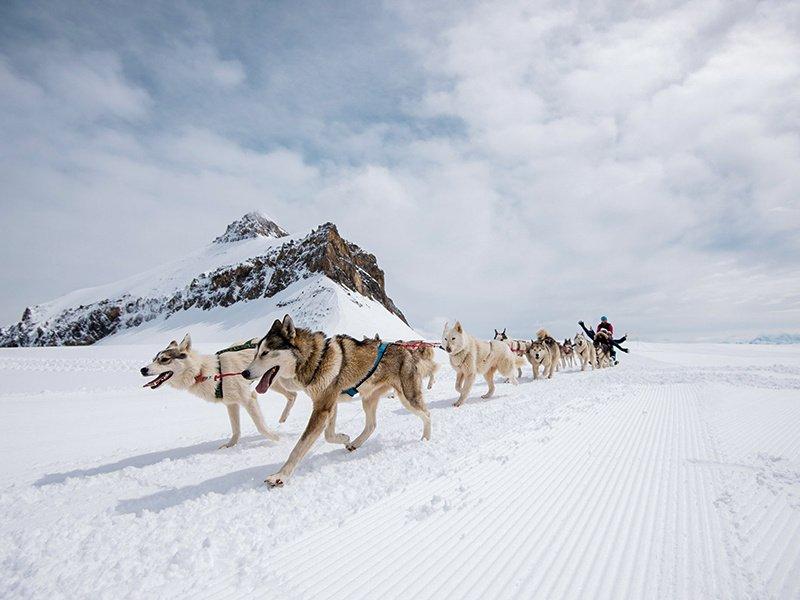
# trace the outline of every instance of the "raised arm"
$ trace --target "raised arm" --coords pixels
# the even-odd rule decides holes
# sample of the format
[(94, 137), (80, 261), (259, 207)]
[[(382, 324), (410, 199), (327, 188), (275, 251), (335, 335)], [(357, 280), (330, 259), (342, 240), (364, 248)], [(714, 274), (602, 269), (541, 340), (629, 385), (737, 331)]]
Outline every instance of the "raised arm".
[(579, 326), (581, 327), (588, 337), (592, 340), (594, 340), (595, 334), (595, 332), (591, 329), (586, 327), (583, 321), (581, 320), (582, 321), (578, 321)]

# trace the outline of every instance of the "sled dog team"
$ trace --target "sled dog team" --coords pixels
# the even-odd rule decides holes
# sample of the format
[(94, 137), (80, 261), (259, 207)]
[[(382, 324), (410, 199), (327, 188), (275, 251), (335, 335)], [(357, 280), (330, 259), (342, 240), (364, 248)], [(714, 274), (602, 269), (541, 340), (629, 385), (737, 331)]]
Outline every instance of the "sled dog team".
[[(312, 411), (307, 425), (285, 463), (278, 472), (266, 478), (269, 487), (283, 486), (321, 433), (327, 442), (341, 444), (351, 451), (360, 447), (375, 431), (377, 406), (380, 398), (393, 392), (406, 409), (422, 421), (424, 440), (430, 439), (431, 420), (422, 392), (422, 380), (428, 378), (427, 388), (431, 389), (437, 369), (432, 344), (384, 343), (377, 337), (357, 340), (347, 335), (330, 336), (296, 326), (287, 314), (282, 320), (275, 320), (266, 335), (220, 351), (213, 355), (202, 354), (193, 349), (188, 333), (181, 342), (173, 341), (140, 371), (143, 376), (156, 376), (144, 386), (155, 389), (168, 382), (170, 386), (188, 391), (205, 400), (225, 404), (231, 425), (231, 439), (220, 448), (235, 446), (241, 436), (240, 407), (244, 407), (260, 434), (275, 442), (279, 435), (267, 427), (256, 398), (271, 388), (286, 398), (286, 404), (279, 421), (285, 422), (299, 391), (304, 391), (312, 399)], [(456, 372), (455, 390), (460, 394), (453, 406), (461, 406), (469, 395), (478, 374), (486, 380), (489, 388), (482, 398), (490, 398), (495, 391), (494, 378), (498, 372), (516, 386), (526, 361), (532, 366), (534, 379), (551, 378), (558, 368), (580, 362), (582, 370), (611, 365), (606, 351), (596, 352), (597, 340), (592, 344), (581, 332), (561, 345), (542, 328), (534, 340), (515, 340), (496, 330), (494, 340), (482, 341), (468, 334), (458, 321), (451, 327), (445, 325), (441, 347), (448, 353), (451, 366)], [(352, 399), (357, 393), (360, 397), (365, 415), (364, 430), (354, 439), (336, 431), (337, 401)], [(257, 381), (254, 392), (250, 387), (252, 381)]]

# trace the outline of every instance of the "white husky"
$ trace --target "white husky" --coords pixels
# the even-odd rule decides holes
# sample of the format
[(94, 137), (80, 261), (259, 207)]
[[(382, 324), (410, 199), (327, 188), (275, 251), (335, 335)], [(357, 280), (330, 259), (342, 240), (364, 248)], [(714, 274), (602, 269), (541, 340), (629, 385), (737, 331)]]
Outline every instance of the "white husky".
[(527, 340), (512, 339), (508, 338), (505, 327), (502, 331), (495, 330), (494, 340), (502, 341), (506, 343), (515, 355), (515, 359), (517, 368), (517, 377), (522, 378), (522, 368), (527, 365), (530, 361), (527, 356), (532, 342)]
[(596, 357), (594, 345), (587, 339), (583, 333), (579, 333), (575, 335), (573, 344), (574, 350), (578, 357), (581, 363), (581, 371), (585, 371), (588, 364), (591, 365), (593, 369), (596, 368)]
[[(232, 430), (232, 438), (220, 448), (233, 447), (240, 440), (240, 406), (244, 407), (252, 419), (259, 433), (271, 440), (278, 441), (278, 434), (266, 427), (257, 399), (257, 394), (251, 390), (248, 382), (238, 375), (250, 362), (255, 355), (256, 341), (246, 342), (218, 355), (204, 355), (192, 350), (191, 337), (187, 334), (179, 345), (175, 340), (156, 355), (152, 362), (140, 370), (142, 376), (157, 376), (144, 386), (155, 390), (165, 382), (175, 388), (188, 391), (209, 402), (220, 403), (226, 406)], [(283, 418), (288, 415), (297, 393), (282, 390), (277, 390), (288, 399)], [(233, 373), (237, 376), (220, 378), (219, 374)]]
[(445, 324), (443, 335), (443, 347), (448, 352), (451, 364), (457, 373), (455, 389), (461, 394), (453, 406), (461, 406), (469, 394), (477, 374), (483, 375), (488, 385), (488, 392), (481, 397), (485, 399), (492, 396), (495, 390), (494, 379), (495, 372), (499, 372), (510, 379), (512, 384), (517, 385), (516, 366), (516, 356), (505, 342), (496, 340), (488, 341), (481, 341), (464, 331), (461, 324), (457, 321), (451, 329)]

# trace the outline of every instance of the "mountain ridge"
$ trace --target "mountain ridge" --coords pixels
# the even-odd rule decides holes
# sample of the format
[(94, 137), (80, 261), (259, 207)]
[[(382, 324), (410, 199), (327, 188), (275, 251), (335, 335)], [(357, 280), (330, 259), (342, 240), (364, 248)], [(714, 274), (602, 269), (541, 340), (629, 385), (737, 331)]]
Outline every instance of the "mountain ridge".
[(114, 283), (75, 291), (47, 303), (26, 307), (20, 321), (0, 330), (0, 347), (33, 346), (89, 345), (125, 330), (137, 328), (142, 324), (195, 308), (205, 311), (263, 298), (271, 298), (295, 282), (320, 274), (343, 288), (376, 302), (407, 326), (406, 318), (385, 291), (385, 276), (373, 255), (341, 237), (334, 223), (324, 223), (304, 235), (291, 235), (273, 221), (258, 213), (249, 213), (228, 225), (224, 233), (198, 252), (179, 260)]

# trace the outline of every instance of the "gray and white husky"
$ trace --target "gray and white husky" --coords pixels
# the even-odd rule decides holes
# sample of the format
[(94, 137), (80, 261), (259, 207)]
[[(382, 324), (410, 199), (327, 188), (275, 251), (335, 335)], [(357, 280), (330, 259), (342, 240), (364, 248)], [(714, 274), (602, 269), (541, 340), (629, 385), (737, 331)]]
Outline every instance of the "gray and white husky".
[[(164, 349), (157, 353), (152, 362), (140, 370), (143, 376), (156, 378), (144, 385), (155, 390), (165, 383), (177, 389), (185, 390), (209, 402), (223, 404), (227, 410), (233, 435), (221, 448), (232, 447), (239, 441), (241, 433), (240, 422), (240, 407), (244, 407), (250, 416), (259, 432), (268, 439), (275, 441), (279, 439), (278, 434), (267, 427), (258, 403), (256, 393), (250, 389), (249, 383), (239, 376), (223, 377), (220, 390), (222, 397), (217, 397), (220, 380), (214, 377), (222, 373), (240, 373), (255, 356), (255, 348), (223, 353), (218, 356), (201, 354), (193, 349), (190, 337), (188, 333), (179, 344), (174, 340)], [(274, 386), (276, 390), (287, 398), (287, 403), (282, 420), (286, 418), (296, 398), (296, 392), (289, 391), (280, 386)]]

